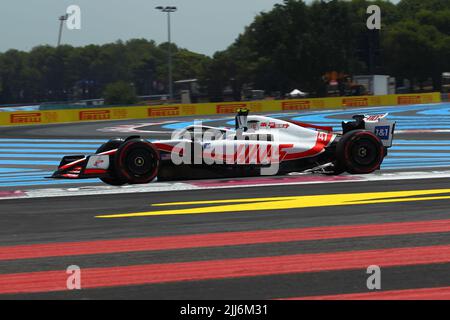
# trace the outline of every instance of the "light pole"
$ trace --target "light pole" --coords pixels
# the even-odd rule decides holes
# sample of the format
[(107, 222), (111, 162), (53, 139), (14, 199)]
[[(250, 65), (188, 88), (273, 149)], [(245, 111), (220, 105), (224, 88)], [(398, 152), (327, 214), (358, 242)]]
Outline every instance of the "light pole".
[(168, 56), (169, 88), (169, 95), (170, 101), (173, 101), (173, 84), (172, 65), (172, 61), (171, 40), (171, 13), (175, 12), (177, 11), (177, 7), (171, 6), (162, 7), (164, 6), (159, 6), (154, 9), (161, 10), (159, 11), (163, 12), (167, 13), (168, 33)]
[(58, 41), (57, 46), (58, 47), (60, 46), (61, 42), (63, 27), (64, 22), (68, 20), (69, 15), (67, 14), (65, 15), (63, 15), (58, 18), (60, 22), (59, 31)]

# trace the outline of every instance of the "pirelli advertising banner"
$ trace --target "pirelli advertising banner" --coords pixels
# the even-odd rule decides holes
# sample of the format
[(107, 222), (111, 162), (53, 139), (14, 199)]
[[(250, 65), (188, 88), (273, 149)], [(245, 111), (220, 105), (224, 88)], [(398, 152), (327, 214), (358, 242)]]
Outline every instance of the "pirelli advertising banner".
[(391, 95), (379, 96), (339, 97), (286, 100), (269, 100), (245, 102), (231, 102), (196, 104), (184, 104), (153, 106), (130, 106), (88, 109), (74, 109), (43, 111), (0, 112), (0, 125), (7, 126), (29, 125), (59, 123), (114, 120), (160, 118), (199, 115), (209, 115), (234, 114), (238, 108), (247, 108), (252, 112), (271, 112), (288, 111), (293, 112), (307, 110), (379, 106), (441, 103), (441, 93), (429, 93), (424, 94)]

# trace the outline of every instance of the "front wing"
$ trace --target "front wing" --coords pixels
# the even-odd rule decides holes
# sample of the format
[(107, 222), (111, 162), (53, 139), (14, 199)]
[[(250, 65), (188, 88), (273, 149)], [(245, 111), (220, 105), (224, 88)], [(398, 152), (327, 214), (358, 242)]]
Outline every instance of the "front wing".
[(112, 162), (110, 152), (100, 154), (85, 156), (84, 155), (68, 156), (64, 157), (61, 162), (57, 170), (53, 174), (50, 178), (57, 179), (77, 179), (98, 178), (109, 177), (109, 172), (111, 161)]

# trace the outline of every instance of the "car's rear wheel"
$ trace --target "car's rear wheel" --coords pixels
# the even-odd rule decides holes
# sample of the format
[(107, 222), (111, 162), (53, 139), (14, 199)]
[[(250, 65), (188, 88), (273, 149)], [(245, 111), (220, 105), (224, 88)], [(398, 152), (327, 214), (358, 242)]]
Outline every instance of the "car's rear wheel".
[(149, 142), (142, 139), (133, 139), (128, 141), (127, 141), (120, 146), (116, 154), (115, 161), (116, 174), (121, 179), (125, 180), (131, 184), (143, 184), (151, 182), (157, 177), (160, 160), (159, 153), (152, 143)]
[(380, 168), (380, 167), (385, 155), (384, 147), (380, 139), (371, 132), (364, 130), (355, 130), (347, 133), (341, 138), (336, 147), (337, 167), (352, 174), (369, 174)]
[[(104, 177), (100, 178), (101, 181), (109, 185), (116, 186), (121, 186), (127, 183), (127, 180), (125, 179), (120, 178), (116, 175), (114, 166), (114, 162), (113, 161), (109, 170), (110, 177)], [(97, 154), (117, 149), (126, 141), (122, 138), (113, 138), (101, 146), (99, 148), (96, 152)]]

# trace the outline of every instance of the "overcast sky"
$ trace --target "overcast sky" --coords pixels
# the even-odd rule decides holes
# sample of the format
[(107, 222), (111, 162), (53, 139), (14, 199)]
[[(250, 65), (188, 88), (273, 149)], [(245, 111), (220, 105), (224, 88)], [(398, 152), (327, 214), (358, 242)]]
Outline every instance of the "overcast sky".
[(167, 40), (166, 16), (153, 8), (159, 5), (172, 5), (177, 6), (179, 10), (173, 14), (172, 25), (172, 36), (177, 45), (201, 53), (210, 55), (229, 46), (243, 30), (245, 26), (251, 23), (256, 15), (262, 11), (268, 11), (277, 3), (282, 3), (281, 0), (150, 0), (0, 0), (0, 53), (12, 48), (23, 50), (29, 50), (36, 45), (45, 44), (55, 45), (57, 41), (59, 22), (57, 18), (65, 13), (66, 9), (69, 5), (78, 5), (81, 9), (81, 30), (69, 30), (65, 28), (63, 32), (63, 42), (76, 46), (84, 45), (93, 43), (98, 44), (113, 42), (119, 39), (126, 40), (133, 38), (141, 38), (152, 39), (159, 43)]

